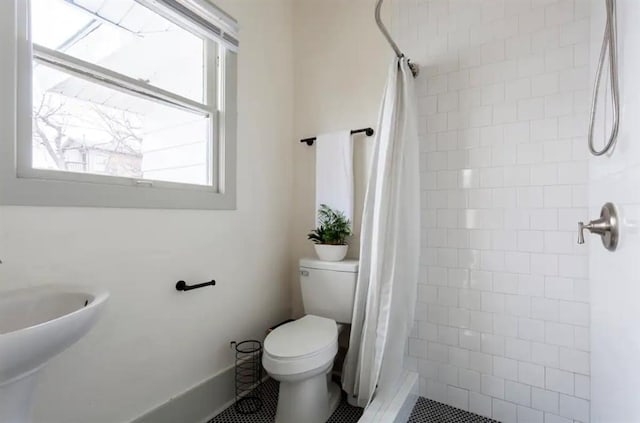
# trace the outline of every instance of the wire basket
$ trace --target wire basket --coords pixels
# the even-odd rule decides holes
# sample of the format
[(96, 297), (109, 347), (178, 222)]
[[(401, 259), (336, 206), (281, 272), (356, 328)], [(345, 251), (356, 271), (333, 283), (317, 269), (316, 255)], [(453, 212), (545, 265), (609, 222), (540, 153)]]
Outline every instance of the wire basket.
[(237, 413), (245, 415), (255, 413), (261, 409), (263, 405), (262, 398), (262, 366), (261, 362), (262, 354), (262, 345), (260, 341), (254, 340), (247, 340), (236, 344), (235, 349), (236, 358), (235, 365), (235, 409)]

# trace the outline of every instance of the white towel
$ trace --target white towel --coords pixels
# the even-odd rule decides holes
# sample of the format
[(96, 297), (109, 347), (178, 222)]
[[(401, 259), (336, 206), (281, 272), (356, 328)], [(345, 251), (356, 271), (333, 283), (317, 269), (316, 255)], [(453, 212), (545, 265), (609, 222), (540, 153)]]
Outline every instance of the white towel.
[(353, 222), (354, 202), (353, 144), (351, 135), (349, 130), (319, 135), (316, 141), (316, 223), (318, 220), (317, 211), (321, 204), (325, 204), (335, 210), (342, 211), (351, 222)]

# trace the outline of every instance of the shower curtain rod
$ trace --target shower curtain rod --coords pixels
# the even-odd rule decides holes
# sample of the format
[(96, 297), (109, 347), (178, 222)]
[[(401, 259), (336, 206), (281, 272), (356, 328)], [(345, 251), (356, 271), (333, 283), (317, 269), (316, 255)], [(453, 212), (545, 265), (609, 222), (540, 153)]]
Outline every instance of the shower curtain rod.
[[(368, 136), (372, 136), (374, 134), (374, 130), (372, 128), (368, 127), (368, 128), (355, 129), (350, 131), (351, 134), (365, 133), (367, 137)], [(301, 143), (305, 143), (309, 146), (312, 146), (317, 138), (318, 137), (311, 137), (309, 138), (301, 139), (300, 141)]]
[[(378, 0), (376, 4), (375, 11), (375, 20), (379, 28), (383, 35), (387, 40), (399, 59), (405, 56), (400, 49), (391, 36), (383, 22), (382, 22), (380, 14), (383, 0)], [(408, 64), (411, 71), (415, 78), (419, 73), (419, 69), (418, 64), (412, 63), (408, 59)]]

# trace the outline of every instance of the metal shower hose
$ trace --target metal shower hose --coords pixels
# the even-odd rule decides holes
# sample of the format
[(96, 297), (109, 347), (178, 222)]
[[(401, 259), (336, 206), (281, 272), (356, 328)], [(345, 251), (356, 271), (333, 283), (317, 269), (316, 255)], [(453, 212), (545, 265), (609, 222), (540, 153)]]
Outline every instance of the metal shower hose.
[[(618, 133), (620, 116), (619, 111), (620, 107), (618, 81), (617, 47), (616, 34), (617, 30), (616, 21), (616, 0), (606, 0), (606, 23), (601, 51), (600, 52), (596, 78), (594, 85), (590, 119), (588, 141), (590, 152), (595, 156), (600, 156), (610, 151), (614, 146)], [(607, 143), (602, 150), (595, 150), (593, 136), (600, 84), (604, 66), (604, 62), (608, 51), (609, 62), (609, 79), (612, 99), (613, 111), (613, 122)]]

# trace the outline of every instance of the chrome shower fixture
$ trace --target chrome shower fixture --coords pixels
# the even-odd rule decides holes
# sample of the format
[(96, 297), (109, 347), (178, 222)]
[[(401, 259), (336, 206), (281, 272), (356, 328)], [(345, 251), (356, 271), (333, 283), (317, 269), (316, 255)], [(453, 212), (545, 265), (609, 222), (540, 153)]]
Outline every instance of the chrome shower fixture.
[(619, 222), (616, 207), (611, 203), (605, 203), (601, 209), (601, 213), (600, 218), (593, 220), (586, 224), (582, 221), (578, 222), (578, 244), (585, 244), (584, 234), (584, 230), (588, 230), (589, 232), (600, 236), (603, 245), (608, 251), (613, 251), (617, 248), (619, 236)]
[[(593, 95), (591, 107), (588, 142), (590, 152), (595, 156), (600, 156), (612, 150), (618, 134), (620, 116), (619, 112), (620, 108), (618, 77), (617, 48), (616, 0), (605, 0), (606, 4), (606, 22), (602, 46), (600, 53), (595, 82), (594, 81)], [(612, 99), (613, 115), (613, 121), (611, 130), (609, 134), (607, 142), (603, 149), (597, 151), (594, 145), (594, 130), (600, 83), (602, 78), (604, 63), (608, 52), (609, 62), (609, 81)], [(606, 110), (606, 103), (604, 107)]]

